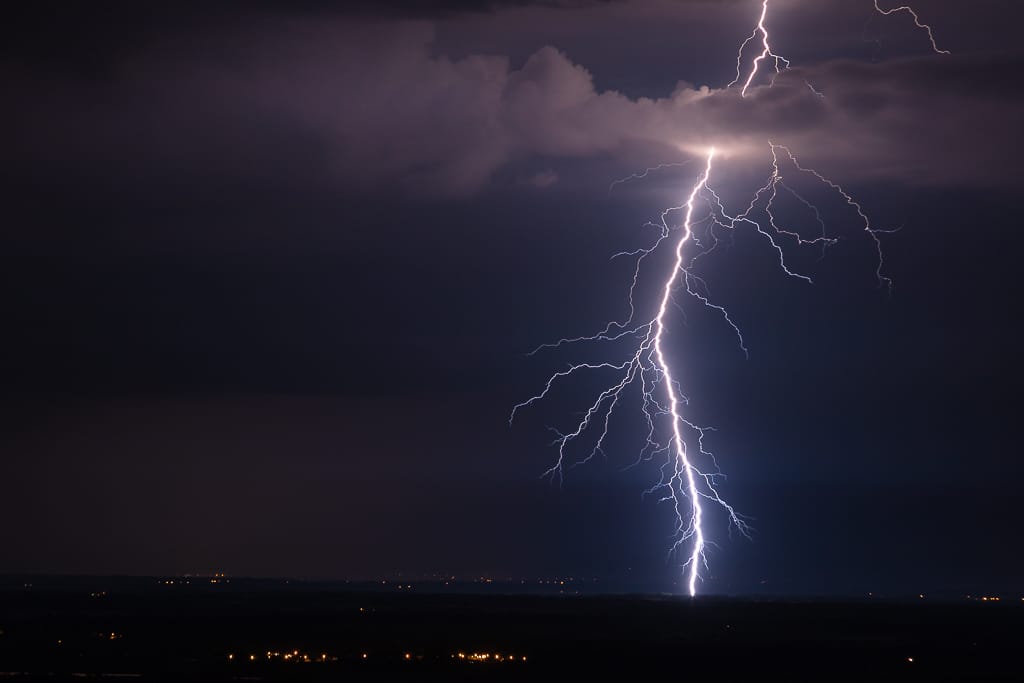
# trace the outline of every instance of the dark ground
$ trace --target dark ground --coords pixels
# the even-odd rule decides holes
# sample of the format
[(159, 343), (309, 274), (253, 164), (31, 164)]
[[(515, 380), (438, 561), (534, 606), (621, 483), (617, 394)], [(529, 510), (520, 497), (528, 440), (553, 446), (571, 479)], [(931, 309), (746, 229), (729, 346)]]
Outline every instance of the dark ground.
[[(173, 579), (53, 579), (8, 577), (0, 581), (0, 677), (24, 680), (125, 677), (160, 680), (391, 680), (400, 677), (459, 679), (577, 677), (604, 674), (631, 676), (664, 672), (689, 680), (959, 680), (1020, 680), (1019, 646), (1024, 630), (1024, 600), (1004, 596), (999, 602), (974, 599), (893, 601), (874, 598), (848, 602), (755, 600), (668, 597), (513, 594), (509, 585), (472, 585), (477, 593), (431, 584), (334, 585), (235, 580), (213, 584), (209, 578)], [(473, 655), (490, 655), (481, 661), (471, 661)]]

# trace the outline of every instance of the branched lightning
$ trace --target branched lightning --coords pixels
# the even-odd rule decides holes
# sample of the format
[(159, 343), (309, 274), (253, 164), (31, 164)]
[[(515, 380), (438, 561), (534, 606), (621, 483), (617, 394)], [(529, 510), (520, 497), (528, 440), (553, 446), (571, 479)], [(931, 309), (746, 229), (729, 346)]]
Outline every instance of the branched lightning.
[(655, 166), (646, 168), (642, 171), (634, 173), (622, 178), (614, 180), (609, 186), (608, 190), (609, 194), (618, 185), (624, 184), (633, 180), (637, 180), (646, 178), (652, 173), (668, 168), (677, 168), (684, 167), (690, 164), (689, 160), (681, 162), (668, 162), (659, 164)]
[(765, 25), (768, 7), (768, 0), (763, 0), (761, 13), (757, 25), (751, 34), (740, 46), (737, 54), (736, 71), (736, 78), (726, 86), (731, 87), (737, 84), (741, 79), (743, 55), (746, 46), (751, 42), (757, 39), (759, 33), (761, 37), (762, 51), (752, 62), (749, 73), (743, 83), (741, 90), (741, 96), (745, 96), (759, 70), (761, 62), (769, 58), (773, 60), (774, 67), (776, 75), (791, 65), (787, 59), (773, 52), (769, 42), (769, 35)]
[[(704, 280), (690, 271), (693, 258), (688, 259), (683, 247), (693, 238), (694, 214), (700, 194), (708, 189), (714, 154), (713, 148), (708, 154), (704, 171), (682, 205), (665, 210), (661, 215), (662, 232), (652, 247), (633, 252), (638, 256), (629, 298), (629, 315), (625, 321), (612, 321), (595, 335), (560, 340), (551, 346), (587, 341), (616, 341), (628, 337), (639, 340), (635, 349), (622, 363), (577, 363), (552, 375), (541, 392), (515, 406), (510, 417), (510, 423), (519, 411), (548, 396), (555, 383), (583, 371), (610, 371), (615, 379), (595, 398), (573, 430), (567, 433), (558, 432), (555, 444), (558, 450), (556, 461), (544, 474), (561, 482), (566, 464), (584, 464), (600, 452), (609, 430), (611, 418), (627, 387), (638, 384), (642, 395), (642, 411), (648, 426), (646, 441), (640, 452), (639, 460), (660, 453), (670, 454), (662, 469), (662, 480), (648, 492), (663, 491), (662, 501), (671, 502), (676, 514), (676, 541), (672, 550), (678, 550), (687, 540), (694, 539), (687, 560), (689, 594), (695, 595), (699, 565), (704, 562), (705, 544), (702, 499), (714, 502), (726, 510), (732, 523), (745, 535), (750, 531), (747, 523), (719, 494), (715, 485), (718, 470), (700, 470), (688, 454), (688, 444), (696, 444), (696, 454), (713, 458), (704, 447), (704, 435), (708, 429), (697, 426), (682, 415), (681, 406), (687, 402), (672, 371), (664, 350), (669, 306), (680, 283), (687, 293), (718, 312), (735, 331), (745, 351), (742, 336), (724, 308), (711, 302), (704, 293), (694, 288)], [(663, 285), (659, 306), (652, 318), (641, 324), (634, 324), (636, 307), (633, 300), (642, 261), (670, 236), (674, 228), (669, 225), (669, 214), (680, 211), (685, 214), (674, 249), (674, 265)], [(583, 459), (568, 463), (567, 448), (596, 422), (601, 425), (595, 445)], [(672, 434), (668, 445), (658, 442), (656, 420), (667, 415)], [(665, 394), (662, 400), (655, 395), (658, 390)]]
[[(551, 375), (540, 392), (512, 407), (510, 425), (520, 412), (549, 397), (560, 384), (588, 374), (609, 378), (569, 431), (554, 430), (555, 462), (543, 474), (561, 485), (566, 469), (602, 456), (616, 410), (621, 410), (629, 391), (639, 393), (639, 414), (646, 434), (631, 466), (659, 459), (661, 478), (644, 494), (654, 494), (674, 511), (674, 540), (669, 553), (680, 555), (689, 596), (695, 596), (710, 543), (704, 523), (711, 510), (718, 510), (745, 537), (752, 531), (747, 520), (719, 495), (720, 470), (704, 439), (712, 429), (696, 424), (683, 413), (689, 403), (667, 351), (672, 312), (692, 300), (716, 314), (735, 336), (739, 350), (750, 357), (743, 333), (726, 308), (713, 300), (710, 287), (698, 269), (723, 243), (721, 237), (746, 228), (773, 254), (782, 275), (811, 285), (813, 278), (788, 264), (787, 255), (794, 250), (817, 249), (823, 258), (829, 248), (840, 240), (839, 234), (831, 234), (817, 205), (796, 187), (809, 186), (838, 198), (872, 244), (877, 256), (874, 273), (880, 287), (891, 290), (893, 281), (885, 272), (882, 235), (895, 231), (874, 226), (860, 203), (842, 186), (811, 167), (804, 166), (788, 146), (769, 141), (770, 173), (743, 208), (730, 211), (711, 179), (717, 150), (708, 149), (703, 170), (679, 205), (664, 209), (657, 220), (644, 224), (657, 233), (651, 245), (618, 253), (613, 258), (635, 258), (625, 314), (591, 335), (564, 338), (535, 348), (531, 353), (580, 344), (603, 344), (619, 350), (618, 360), (573, 363)], [(762, 51), (754, 58), (740, 91), (745, 97), (764, 60), (772, 60), (777, 75), (790, 63), (772, 50), (765, 25), (769, 0), (763, 0), (756, 28), (738, 49), (736, 77), (728, 87), (741, 83), (744, 49), (760, 35)], [(644, 265), (650, 256), (672, 245), (672, 265), (661, 282), (654, 310), (636, 303)], [(787, 225), (777, 211), (782, 195), (794, 200), (817, 230), (811, 237)], [(609, 191), (618, 184), (643, 177), (675, 163), (652, 167), (613, 182)], [(918, 25), (932, 33), (907, 6), (883, 11), (875, 1), (875, 8), (884, 14), (909, 10)], [(814, 95), (823, 96), (807, 82)]]
[(889, 9), (883, 9), (879, 4), (879, 0), (874, 0), (874, 8), (881, 14), (886, 16), (900, 12), (905, 12), (910, 14), (914, 22), (917, 27), (925, 30), (927, 34), (932, 47), (933, 51), (939, 54), (951, 54), (948, 50), (940, 49), (937, 44), (930, 25), (922, 23), (917, 13), (910, 6), (901, 6)]

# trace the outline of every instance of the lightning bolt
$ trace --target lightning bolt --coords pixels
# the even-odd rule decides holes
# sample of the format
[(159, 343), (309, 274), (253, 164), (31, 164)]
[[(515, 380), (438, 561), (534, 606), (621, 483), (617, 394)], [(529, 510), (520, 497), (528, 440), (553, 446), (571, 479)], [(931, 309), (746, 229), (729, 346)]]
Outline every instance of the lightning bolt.
[[(730, 212), (710, 181), (717, 150), (708, 150), (704, 168), (681, 204), (663, 210), (658, 221), (645, 223), (659, 233), (651, 246), (615, 254), (612, 258), (631, 257), (636, 259), (628, 292), (628, 310), (624, 318), (612, 320), (594, 334), (562, 339), (538, 347), (530, 353), (584, 343), (620, 344), (633, 342), (621, 360), (596, 363), (574, 363), (550, 376), (540, 392), (513, 407), (509, 420), (510, 426), (519, 412), (549, 397), (556, 385), (581, 375), (600, 374), (611, 377), (569, 432), (554, 430), (558, 457), (542, 475), (562, 484), (565, 469), (588, 462), (603, 452), (613, 416), (630, 387), (640, 392), (640, 408), (647, 434), (632, 466), (661, 457), (661, 479), (644, 494), (656, 494), (673, 508), (675, 540), (668, 553), (685, 555), (682, 566), (689, 595), (695, 597), (702, 567), (706, 567), (709, 542), (704, 528), (707, 514), (713, 509), (722, 510), (730, 525), (746, 537), (752, 532), (747, 520), (719, 495), (718, 483), (722, 477), (714, 456), (705, 446), (705, 436), (713, 429), (696, 424), (683, 414), (689, 402), (664, 350), (671, 308), (683, 309), (675, 294), (681, 292), (717, 314), (734, 333), (740, 350), (750, 357), (742, 332), (725, 307), (713, 302), (707, 281), (697, 272), (697, 265), (720, 247), (722, 230), (730, 234), (742, 227), (751, 228), (775, 255), (779, 269), (787, 277), (810, 284), (813, 278), (790, 267), (785, 256), (794, 248), (814, 247), (825, 257), (826, 250), (842, 238), (830, 235), (820, 209), (793, 186), (796, 181), (809, 182), (839, 198), (873, 244), (877, 258), (874, 272), (879, 287), (891, 291), (893, 283), (885, 271), (882, 236), (898, 230), (875, 227), (860, 203), (842, 186), (811, 167), (804, 166), (788, 146), (768, 141), (772, 170), (742, 210)], [(763, 62), (772, 59), (776, 75), (791, 63), (773, 51), (765, 24), (769, 0), (763, 0), (757, 26), (738, 49), (736, 77), (727, 87), (743, 82), (740, 95), (745, 97)], [(639, 318), (636, 297), (644, 261), (674, 236), (673, 264), (661, 285), (657, 309), (649, 318)], [(776, 212), (779, 199), (783, 193), (805, 208), (819, 232), (810, 238), (785, 225)], [(760, 36), (762, 49), (742, 79), (744, 50)], [(594, 431), (597, 436), (586, 455), (573, 459), (572, 450), (578, 440)], [(612, 183), (609, 192), (618, 184), (645, 177), (653, 171), (686, 164), (660, 164)], [(875, 0), (875, 9), (886, 15), (901, 11), (909, 11), (918, 26), (932, 32), (908, 6), (883, 11)], [(661, 440), (667, 422), (669, 436), (664, 444)], [(808, 81), (807, 86), (816, 96), (823, 97)]]
[(690, 160), (681, 162), (669, 162), (658, 164), (658, 165), (646, 168), (642, 171), (634, 173), (622, 178), (614, 180), (609, 186), (608, 191), (609, 195), (613, 191), (616, 186), (627, 183), (633, 180), (638, 180), (646, 178), (652, 173), (663, 170), (667, 168), (679, 168), (689, 165)]
[(772, 51), (769, 42), (769, 35), (765, 25), (768, 7), (768, 0), (763, 0), (761, 13), (758, 22), (750, 36), (740, 45), (737, 55), (735, 79), (726, 86), (727, 88), (736, 85), (742, 78), (741, 74), (743, 55), (745, 49), (749, 43), (757, 39), (758, 34), (761, 34), (762, 51), (753, 61), (749, 72), (741, 89), (741, 96), (745, 97), (747, 92), (759, 70), (761, 62), (769, 58), (773, 60), (776, 75), (785, 68), (789, 68), (790, 64), (788, 60)]
[(933, 51), (939, 54), (951, 54), (948, 50), (944, 50), (939, 48), (934, 37), (932, 29), (930, 25), (922, 23), (917, 13), (910, 6), (901, 6), (888, 9), (883, 9), (879, 4), (879, 0), (874, 0), (874, 8), (881, 14), (887, 16), (900, 12), (905, 12), (910, 14), (916, 26), (921, 29), (925, 29), (932, 47)]
[[(663, 342), (666, 312), (676, 281), (683, 270), (684, 246), (691, 236), (691, 226), (695, 201), (698, 193), (709, 181), (714, 153), (713, 147), (709, 152), (704, 173), (692, 189), (685, 205), (686, 211), (682, 235), (676, 245), (674, 267), (664, 286), (662, 299), (655, 320), (653, 339), (654, 350), (668, 400), (669, 413), (673, 431), (672, 442), (676, 464), (674, 476), (678, 478), (680, 471), (685, 475), (687, 494), (691, 504), (692, 516), (689, 527), (692, 531), (694, 539), (691, 555), (687, 563), (689, 567), (688, 589), (692, 598), (696, 593), (697, 569), (698, 563), (703, 556), (705, 542), (702, 525), (703, 512), (697, 487), (695, 470), (687, 455), (685, 443), (680, 430), (682, 418), (679, 413), (679, 400), (671, 371), (663, 352)], [(674, 497), (675, 487), (670, 488)]]
[[(599, 453), (609, 430), (610, 419), (626, 388), (638, 382), (643, 396), (642, 409), (648, 425), (648, 436), (639, 456), (670, 453), (662, 469), (662, 480), (647, 492), (663, 491), (661, 502), (671, 502), (676, 514), (676, 540), (671, 552), (678, 551), (687, 540), (694, 539), (685, 564), (689, 595), (695, 596), (699, 566), (705, 562), (704, 510), (700, 501), (709, 500), (724, 508), (733, 524), (746, 536), (750, 532), (747, 523), (718, 493), (715, 484), (718, 473), (699, 470), (688, 454), (688, 443), (695, 443), (698, 455), (713, 457), (703, 446), (703, 436), (708, 429), (697, 426), (682, 415), (681, 406), (688, 402), (680, 390), (664, 351), (667, 317), (674, 293), (681, 282), (688, 293), (719, 312), (739, 335), (739, 329), (730, 319), (725, 309), (714, 304), (692, 286), (703, 279), (690, 271), (684, 247), (693, 238), (694, 212), (701, 190), (707, 190), (715, 152), (713, 148), (708, 152), (705, 168), (682, 205), (665, 210), (661, 217), (662, 233), (653, 247), (640, 250), (630, 294), (630, 316), (623, 322), (613, 321), (595, 335), (562, 340), (546, 346), (555, 347), (580, 341), (616, 341), (627, 337), (640, 338), (636, 350), (622, 363), (575, 364), (553, 375), (540, 393), (513, 407), (510, 423), (514, 420), (518, 411), (548, 396), (555, 383), (577, 373), (587, 371), (614, 371), (618, 376), (591, 404), (573, 430), (557, 436), (558, 456), (554, 465), (543, 474), (561, 483), (567, 461), (567, 447), (597, 421), (603, 426), (594, 447), (586, 457), (572, 464), (583, 464)], [(674, 251), (674, 264), (663, 285), (659, 307), (654, 317), (641, 325), (632, 325), (635, 312), (633, 297), (639, 275), (640, 263), (672, 233), (668, 220), (669, 213), (683, 211), (684, 217)], [(669, 445), (657, 442), (655, 420), (662, 415), (668, 416), (672, 433)], [(665, 398), (660, 401), (654, 394), (660, 385)]]

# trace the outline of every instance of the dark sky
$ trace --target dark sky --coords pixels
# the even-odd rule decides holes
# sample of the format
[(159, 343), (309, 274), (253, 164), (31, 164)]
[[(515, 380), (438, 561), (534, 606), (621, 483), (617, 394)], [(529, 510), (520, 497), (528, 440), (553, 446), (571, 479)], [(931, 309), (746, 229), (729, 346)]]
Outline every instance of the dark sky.
[[(937, 55), (906, 15), (878, 16), (870, 0), (772, 1), (772, 45), (794, 65), (771, 86), (760, 80), (746, 99), (723, 87), (734, 77), (736, 48), (752, 29), (761, 3), (749, 1), (526, 2), (246, 3), (46, 3), (0, 18), (3, 330), (0, 346), (0, 572), (156, 574), (223, 571), (238, 575), (349, 578), (446, 573), (507, 576), (585, 575), (637, 590), (680, 590), (668, 509), (640, 495), (658, 477), (655, 466), (621, 469), (636, 457), (638, 425), (621, 422), (604, 458), (568, 471), (561, 491), (540, 478), (553, 459), (549, 426), (568, 430), (599, 386), (582, 380), (508, 427), (508, 411), (571, 361), (599, 358), (594, 347), (525, 355), (540, 343), (593, 331), (625, 311), (631, 264), (610, 255), (651, 243), (643, 224), (684, 199), (702, 165), (696, 151), (713, 143), (726, 149), (716, 187), (734, 207), (767, 175), (769, 137), (845, 186), (879, 225), (903, 229), (884, 238), (891, 297), (874, 282), (872, 256), (845, 207), (821, 193), (823, 215), (843, 241), (822, 260), (794, 250), (793, 262), (815, 277), (815, 286), (783, 277), (763, 244), (747, 231), (702, 273), (746, 336), (748, 361), (718, 317), (683, 299), (669, 339), (698, 423), (717, 428), (709, 439), (728, 478), (721, 490), (755, 527), (748, 541), (715, 520), (704, 592), (802, 594), (1024, 592), (1018, 425), (1021, 197), (1021, 6), (1009, 0), (918, 0), (913, 4), (951, 56)], [(689, 162), (613, 188), (611, 182), (650, 165)]]

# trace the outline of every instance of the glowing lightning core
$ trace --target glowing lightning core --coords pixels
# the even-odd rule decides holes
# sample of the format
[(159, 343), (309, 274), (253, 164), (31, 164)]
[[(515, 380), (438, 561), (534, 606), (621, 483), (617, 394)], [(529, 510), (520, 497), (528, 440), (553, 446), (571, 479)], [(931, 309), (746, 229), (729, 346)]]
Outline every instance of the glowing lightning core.
[(672, 440), (675, 458), (685, 474), (687, 489), (692, 509), (694, 541), (691, 555), (688, 561), (689, 569), (688, 587), (691, 598), (696, 592), (697, 568), (704, 551), (704, 540), (702, 524), (703, 510), (701, 506), (693, 467), (687, 455), (684, 441), (680, 430), (679, 399), (676, 394), (675, 384), (668, 364), (665, 359), (662, 348), (665, 314), (679, 273), (683, 271), (683, 247), (692, 235), (691, 226), (695, 199), (699, 191), (708, 182), (715, 150), (710, 148), (704, 173), (694, 186), (686, 202), (686, 212), (682, 235), (677, 244), (675, 252), (675, 264), (669, 277), (666, 281), (660, 306), (655, 321), (654, 348), (669, 403), (669, 410), (673, 431)]

